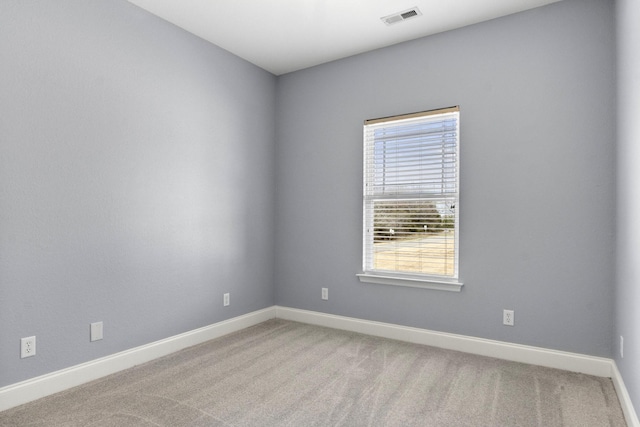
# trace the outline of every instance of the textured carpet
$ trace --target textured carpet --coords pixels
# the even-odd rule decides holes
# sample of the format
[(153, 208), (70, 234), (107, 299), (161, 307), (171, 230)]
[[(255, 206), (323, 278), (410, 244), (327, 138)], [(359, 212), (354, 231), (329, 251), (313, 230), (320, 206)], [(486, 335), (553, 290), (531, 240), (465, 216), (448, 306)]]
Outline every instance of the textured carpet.
[(623, 415), (610, 379), (521, 364), (275, 319), (58, 394), (0, 413), (0, 426), (333, 426), (625, 426)]

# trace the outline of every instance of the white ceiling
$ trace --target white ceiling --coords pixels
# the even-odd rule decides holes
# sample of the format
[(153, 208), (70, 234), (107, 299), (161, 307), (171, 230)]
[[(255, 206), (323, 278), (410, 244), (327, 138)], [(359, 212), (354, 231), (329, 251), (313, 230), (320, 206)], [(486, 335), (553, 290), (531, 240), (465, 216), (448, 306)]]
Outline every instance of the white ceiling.
[[(279, 75), (360, 53), (503, 16), (555, 2), (560, 0), (128, 0), (132, 3), (274, 74)], [(381, 21), (382, 17), (418, 6), (423, 15), (388, 26)]]

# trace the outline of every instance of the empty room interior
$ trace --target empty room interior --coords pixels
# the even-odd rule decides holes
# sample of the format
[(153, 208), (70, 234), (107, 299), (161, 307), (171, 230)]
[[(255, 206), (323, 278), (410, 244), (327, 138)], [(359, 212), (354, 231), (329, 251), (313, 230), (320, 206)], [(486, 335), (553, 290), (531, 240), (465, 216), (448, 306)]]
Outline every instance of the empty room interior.
[[(640, 403), (640, 156), (640, 5), (637, 0), (455, 0), (233, 2), (125, 0), (1, 0), (0, 9), (0, 425), (50, 425), (46, 417), (29, 419), (20, 409), (74, 390), (129, 371), (143, 382), (149, 365), (183, 351), (197, 351), (203, 373), (223, 365), (239, 379), (253, 371), (240, 362), (258, 335), (276, 337), (266, 344), (263, 360), (306, 337), (319, 355), (331, 329), (349, 350), (329, 351), (314, 363), (328, 372), (338, 355), (371, 349), (365, 368), (387, 346), (395, 352), (449, 351), (449, 369), (457, 363), (456, 384), (463, 383), (467, 356), (484, 358), (475, 375), (490, 385), (507, 374), (486, 375), (499, 360), (532, 372), (539, 368), (605, 381), (626, 425), (637, 426)], [(367, 126), (377, 129), (390, 120), (437, 119), (439, 112), (456, 120), (455, 199), (434, 198), (429, 207), (440, 228), (415, 231), (420, 243), (451, 237), (451, 273), (408, 272), (377, 263), (377, 258), (412, 245), (388, 225), (378, 234), (379, 209), (408, 204), (405, 193), (380, 201), (366, 198), (376, 185), (378, 147), (367, 164)], [(220, 391), (201, 392), (197, 417), (173, 420), (173, 425), (446, 425), (448, 394), (424, 391), (421, 396), (441, 403), (412, 417), (392, 400), (367, 413), (360, 394), (328, 413), (318, 407), (322, 390), (338, 398), (302, 374), (278, 392), (300, 399), (299, 411), (270, 409), (267, 397), (248, 402), (256, 418), (224, 418), (224, 407), (213, 424), (203, 414)], [(464, 408), (456, 425), (573, 425), (567, 407), (589, 412), (566, 396), (570, 387), (553, 389), (533, 415), (500, 415), (506, 403), (494, 401), (494, 412)], [(407, 383), (395, 385), (393, 399), (418, 391), (419, 381), (406, 372)], [(312, 409), (304, 405), (304, 385), (319, 390)], [(377, 386), (383, 381), (370, 368), (360, 373)], [(154, 425), (151, 418), (130, 420), (130, 425)], [(561, 403), (555, 413), (544, 413), (556, 398)], [(206, 356), (202, 346), (225, 344)], [(545, 389), (542, 379), (523, 391)], [(417, 358), (409, 372), (423, 372)], [(591, 425), (604, 425), (594, 413)]]

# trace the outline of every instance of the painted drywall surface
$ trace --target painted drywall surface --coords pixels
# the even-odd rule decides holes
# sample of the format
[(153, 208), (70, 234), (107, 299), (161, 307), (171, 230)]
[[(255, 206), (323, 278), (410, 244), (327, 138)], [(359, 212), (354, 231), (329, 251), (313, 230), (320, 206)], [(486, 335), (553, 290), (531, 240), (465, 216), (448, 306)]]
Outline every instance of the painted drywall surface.
[[(640, 29), (637, 24), (640, 19), (640, 3), (633, 0), (619, 0), (616, 4), (618, 55), (618, 106), (617, 110), (618, 122), (618, 151), (617, 168), (618, 172), (617, 215), (617, 253), (616, 320), (616, 332), (613, 345), (617, 364), (636, 409), (640, 411), (640, 311), (637, 306), (640, 299), (640, 190), (640, 122), (640, 58)], [(620, 336), (624, 337), (624, 358), (620, 353)]]
[[(123, 1), (9, 1), (0, 3), (0, 201), (0, 387), (273, 305), (273, 243), (274, 111), (276, 77)], [(37, 356), (27, 359), (19, 359), (20, 337), (37, 336)], [(104, 340), (89, 343), (89, 324), (104, 321)], [(231, 292), (231, 306), (221, 307), (224, 292)]]
[[(278, 80), (277, 139), (276, 301), (280, 305), (606, 357), (611, 356), (613, 312), (615, 189), (614, 154), (615, 59), (613, 3), (608, 1), (567, 1), (282, 76)], [(362, 122), (366, 119), (450, 106), (461, 105), (461, 224), (460, 275), (466, 286), (458, 293), (360, 283), (354, 275), (361, 270), (362, 230)], [(502, 326), (502, 309), (515, 309), (515, 327)], [(321, 301), (321, 287), (329, 288), (329, 301)]]

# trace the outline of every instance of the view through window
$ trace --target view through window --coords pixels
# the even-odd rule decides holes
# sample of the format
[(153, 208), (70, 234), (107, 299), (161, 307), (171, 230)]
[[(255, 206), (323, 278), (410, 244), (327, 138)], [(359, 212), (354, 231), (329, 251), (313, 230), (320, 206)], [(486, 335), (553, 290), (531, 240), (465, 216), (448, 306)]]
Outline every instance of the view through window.
[(404, 274), (446, 279), (458, 279), (458, 238), (459, 198), (458, 193), (459, 111), (458, 107), (387, 118), (366, 121), (364, 128), (364, 243), (363, 266), (364, 272), (374, 272), (378, 274)]

